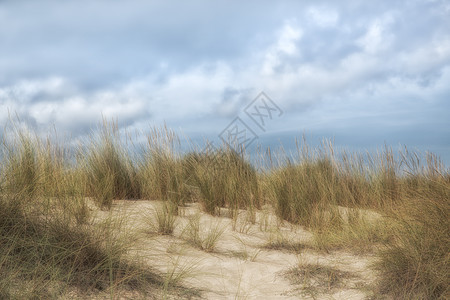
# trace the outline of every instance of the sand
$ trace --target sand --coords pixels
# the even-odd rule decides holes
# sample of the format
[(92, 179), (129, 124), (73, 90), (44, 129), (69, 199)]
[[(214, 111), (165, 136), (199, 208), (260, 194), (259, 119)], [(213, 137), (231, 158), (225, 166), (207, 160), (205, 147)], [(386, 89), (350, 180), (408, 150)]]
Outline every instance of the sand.
[[(159, 201), (127, 201), (114, 201), (111, 212), (97, 212), (101, 219), (108, 214), (123, 218), (127, 233), (139, 237), (136, 243), (136, 249), (129, 253), (130, 257), (137, 255), (143, 258), (143, 262), (162, 272), (169, 272), (181, 278), (179, 283), (199, 293), (186, 294), (184, 298), (225, 299), (364, 299), (370, 296), (370, 287), (376, 278), (368, 265), (375, 259), (371, 254), (363, 256), (341, 251), (328, 253), (314, 250), (311, 246), (312, 234), (300, 226), (295, 226), (278, 221), (268, 206), (255, 214), (255, 223), (250, 223), (248, 211), (241, 211), (237, 219), (230, 218), (225, 210), (217, 217), (202, 213), (198, 204), (190, 204), (186, 207), (180, 208), (175, 230), (172, 235), (156, 235), (149, 222), (153, 216), (156, 207), (163, 204)], [(223, 231), (213, 251), (207, 252), (192, 245), (187, 241), (186, 228), (190, 218), (200, 216), (200, 232), (204, 235), (213, 228)]]

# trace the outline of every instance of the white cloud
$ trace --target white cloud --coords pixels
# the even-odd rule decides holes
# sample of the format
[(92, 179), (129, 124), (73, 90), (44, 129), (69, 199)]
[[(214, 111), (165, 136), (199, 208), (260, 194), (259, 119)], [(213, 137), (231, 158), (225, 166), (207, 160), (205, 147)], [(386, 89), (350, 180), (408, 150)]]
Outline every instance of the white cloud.
[(376, 54), (381, 51), (388, 49), (393, 41), (394, 37), (393, 33), (389, 31), (389, 26), (394, 22), (394, 18), (391, 14), (387, 14), (379, 18), (378, 18), (370, 24), (365, 34), (357, 40), (356, 44), (363, 48), (366, 53), (372, 54)]
[(263, 63), (263, 74), (272, 75), (275, 71), (275, 69), (281, 65), (284, 56), (291, 56), (298, 55), (297, 43), (301, 38), (303, 33), (301, 29), (295, 26), (290, 24), (286, 24), (280, 31), (276, 43), (270, 47), (267, 51), (265, 55), (265, 60)]
[(409, 75), (414, 75), (421, 74), (436, 70), (445, 65), (450, 63), (450, 35), (445, 36), (440, 36), (432, 40), (427, 44), (409, 51), (403, 51), (397, 54), (396, 60), (404, 72)]
[(336, 26), (339, 20), (339, 16), (338, 12), (332, 9), (324, 7), (310, 7), (307, 11), (307, 15), (313, 22), (315, 24), (321, 27), (332, 27)]
[(302, 32), (300, 29), (287, 24), (288, 25), (285, 25), (281, 31), (281, 33), (276, 46), (275, 49), (280, 52), (286, 54), (291, 55), (295, 54), (297, 49), (296, 44), (297, 41), (301, 38)]
[[(78, 128), (81, 132), (101, 121), (102, 117), (109, 118), (118, 118), (123, 122), (131, 122), (135, 119), (145, 117), (149, 117), (149, 112), (147, 104), (144, 98), (134, 98), (130, 93), (125, 93), (121, 90), (99, 91), (90, 94), (88, 93), (72, 95), (70, 90), (64, 94), (60, 89), (65, 86), (70, 86), (63, 78), (51, 78), (42, 80), (28, 80), (9, 87), (0, 89), (0, 122), (3, 123), (9, 118), (8, 112), (13, 117), (16, 112), (19, 117), (29, 121), (48, 130), (47, 126), (56, 125), (61, 131), (72, 131)], [(37, 101), (33, 101), (38, 96), (42, 98)], [(62, 97), (54, 98), (55, 94)]]

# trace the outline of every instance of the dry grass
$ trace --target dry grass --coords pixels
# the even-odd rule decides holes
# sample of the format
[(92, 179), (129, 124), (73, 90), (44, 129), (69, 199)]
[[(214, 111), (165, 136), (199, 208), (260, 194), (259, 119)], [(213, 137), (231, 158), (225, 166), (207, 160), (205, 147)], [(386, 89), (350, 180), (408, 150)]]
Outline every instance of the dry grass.
[(224, 231), (224, 227), (220, 223), (212, 224), (207, 229), (206, 231), (201, 228), (201, 215), (194, 215), (189, 217), (188, 223), (183, 230), (182, 235), (186, 240), (190, 244), (195, 247), (207, 252), (211, 252), (215, 250), (216, 245), (222, 235)]
[(296, 240), (282, 232), (277, 228), (272, 228), (271, 230), (266, 232), (266, 237), (267, 241), (262, 247), (263, 249), (276, 250), (289, 251), (299, 253), (304, 249), (312, 247), (304, 242), (300, 242)]
[[(133, 183), (121, 181), (128, 176), (127, 156), (121, 156), (106, 138), (97, 144), (99, 148), (90, 148), (86, 162), (78, 160), (78, 164), (74, 165), (75, 158), (69, 152), (51, 142), (50, 138), (43, 141), (34, 135), (11, 126), (1, 142), (0, 187), (0, 277), (0, 299), (33, 299), (37, 298), (54, 299), (62, 297), (75, 290), (82, 294), (90, 294), (102, 291), (108, 291), (112, 297), (117, 289), (126, 288), (133, 289), (145, 296), (149, 289), (163, 285), (164, 279), (150, 268), (142, 268), (137, 262), (126, 259), (126, 255), (133, 246), (134, 237), (122, 235), (120, 220), (106, 218), (101, 222), (93, 220), (86, 201), (86, 196), (94, 195), (97, 203), (101, 206), (110, 207), (111, 197), (131, 196)], [(108, 197), (98, 197), (97, 190), (108, 191)], [(111, 176), (115, 179), (107, 183), (101, 179)]]
[(427, 182), (427, 187), (416, 198), (405, 204), (404, 210), (392, 213), (399, 223), (398, 229), (395, 233), (395, 238), (387, 244), (387, 249), (381, 252), (376, 266), (380, 272), (380, 279), (379, 288), (381, 292), (392, 294), (399, 298), (447, 299), (450, 295), (450, 281), (449, 277), (450, 263), (450, 223), (449, 219), (450, 205), (450, 191), (448, 178), (435, 179), (437, 181)]
[(137, 199), (141, 198), (141, 187), (137, 177), (137, 171), (128, 153), (126, 148), (122, 143), (122, 138), (118, 131), (117, 123), (108, 124), (105, 120), (104, 126), (100, 128), (100, 137), (90, 137), (90, 143), (87, 148), (86, 152), (80, 155), (85, 158), (84, 167), (90, 193), (94, 198), (98, 205), (102, 207), (110, 208), (113, 199)]
[[(173, 232), (178, 208), (188, 202), (198, 201), (205, 212), (216, 216), (226, 209), (234, 221), (234, 230), (247, 234), (256, 220), (255, 212), (265, 205), (272, 206), (280, 220), (303, 226), (314, 234), (314, 249), (330, 251), (341, 249), (362, 253), (373, 252), (380, 258), (376, 266), (380, 273), (379, 291), (399, 298), (449, 298), (449, 221), (450, 177), (448, 169), (431, 153), (424, 158), (406, 148), (398, 153), (387, 147), (378, 153), (362, 155), (336, 152), (329, 142), (313, 150), (304, 143), (297, 147), (297, 156), (271, 155), (261, 164), (271, 167), (262, 171), (249, 162), (245, 153), (237, 153), (224, 146), (216, 151), (201, 154), (194, 146), (188, 154), (181, 155), (177, 134), (165, 127), (154, 129), (147, 135), (147, 144), (138, 150), (127, 137), (121, 134), (116, 123), (105, 122), (98, 132), (77, 149), (67, 149), (52, 138), (43, 139), (10, 125), (2, 135), (0, 174), (0, 268), (3, 275), (0, 281), (0, 298), (58, 297), (70, 286), (80, 286), (90, 289), (109, 289), (125, 283), (134, 287), (143, 282), (154, 282), (157, 277), (126, 262), (124, 256), (130, 243), (118, 237), (112, 223), (101, 226), (94, 224), (86, 199), (90, 197), (102, 209), (110, 209), (114, 199), (133, 199), (144, 198), (165, 200), (166, 204), (155, 215), (157, 231), (165, 235)], [(182, 235), (195, 246), (206, 251), (213, 251), (223, 231), (219, 225), (200, 231), (200, 218), (192, 217)], [(297, 241), (287, 241), (275, 235), (267, 247), (274, 249), (293, 249), (304, 247)], [(243, 209), (248, 211), (246, 222), (238, 222), (239, 214)], [(270, 232), (263, 214), (260, 229)], [(375, 220), (365, 217), (366, 210), (379, 216)], [(342, 213), (343, 206), (348, 212)]]
[(139, 161), (139, 175), (144, 197), (150, 199), (158, 199), (168, 201), (174, 204), (175, 214), (179, 205), (183, 205), (188, 199), (186, 199), (186, 188), (183, 176), (183, 167), (176, 150), (179, 145), (179, 140), (175, 133), (166, 127), (154, 128), (147, 134), (147, 145), (141, 150), (143, 154)]
[(251, 211), (256, 208), (260, 208), (260, 199), (258, 186), (257, 175), (255, 168), (245, 161), (243, 156), (224, 146), (223, 148), (211, 153), (201, 153), (203, 154), (191, 153), (187, 154), (184, 159), (186, 167), (189, 171), (191, 184), (197, 186), (200, 192), (200, 201), (206, 213), (215, 214), (219, 214), (221, 207), (228, 207), (232, 212), (232, 214), (236, 214), (240, 208), (244, 208)]
[(321, 294), (329, 293), (339, 288), (345, 287), (345, 280), (357, 277), (349, 272), (343, 271), (333, 267), (320, 265), (321, 264), (302, 264), (284, 273), (284, 276), (297, 288), (292, 293), (299, 293), (304, 296), (315, 298)]
[[(116, 291), (124, 288), (139, 291), (140, 295), (145, 295), (149, 289), (163, 289), (166, 277), (158, 275), (151, 267), (143, 267), (137, 263), (138, 257), (130, 261), (125, 255), (133, 248), (135, 236), (122, 234), (122, 227), (118, 220), (108, 218), (101, 222), (92, 219), (91, 210), (86, 201), (86, 197), (91, 197), (102, 208), (110, 209), (113, 199), (123, 198), (128, 199), (141, 197), (140, 183), (136, 172), (137, 165), (122, 142), (115, 123), (109, 124), (105, 123), (98, 136), (92, 136), (87, 145), (69, 151), (55, 143), (53, 137), (43, 140), (29, 132), (16, 128), (13, 123), (2, 136), (0, 147), (0, 246), (0, 298), (5, 299), (58, 298), (75, 290), (81, 293), (89, 294), (109, 290), (112, 297)], [(172, 225), (168, 217), (162, 230), (166, 233)]]
[(376, 251), (377, 248), (390, 242), (393, 238), (393, 234), (397, 229), (397, 223), (389, 219), (381, 217), (374, 219), (367, 215), (363, 214), (361, 210), (353, 208), (354, 209), (348, 209), (345, 215), (343, 224), (339, 227), (333, 228), (313, 230), (314, 236), (313, 248), (328, 252), (334, 250), (344, 250), (359, 254), (362, 254)]
[(157, 232), (158, 234), (167, 235), (172, 235), (176, 226), (176, 209), (174, 204), (170, 202), (164, 202), (161, 206), (156, 208), (154, 213), (149, 216), (149, 224), (153, 232)]

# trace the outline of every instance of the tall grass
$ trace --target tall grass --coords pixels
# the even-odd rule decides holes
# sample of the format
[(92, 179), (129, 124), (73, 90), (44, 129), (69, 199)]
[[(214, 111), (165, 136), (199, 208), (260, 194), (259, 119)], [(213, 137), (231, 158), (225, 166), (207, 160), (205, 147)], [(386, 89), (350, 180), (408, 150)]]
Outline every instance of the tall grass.
[(42, 140), (29, 132), (12, 127), (1, 142), (0, 187), (0, 271), (0, 298), (5, 299), (57, 298), (75, 289), (86, 292), (110, 289), (122, 285), (138, 288), (149, 283), (153, 284), (159, 279), (156, 275), (126, 260), (125, 256), (131, 244), (124, 238), (117, 238), (117, 229), (114, 221), (96, 225), (90, 222), (90, 214), (85, 198), (92, 191), (85, 184), (83, 177), (70, 163), (65, 150), (51, 143), (51, 139)]
[(246, 161), (243, 156), (224, 146), (222, 149), (209, 153), (189, 153), (184, 158), (184, 163), (188, 170), (187, 174), (191, 184), (197, 186), (200, 192), (200, 202), (207, 213), (214, 214), (220, 214), (220, 207), (227, 207), (235, 214), (240, 207), (252, 210), (261, 206), (256, 169)]
[(405, 149), (397, 155), (389, 148), (385, 147), (383, 151), (375, 155), (360, 156), (344, 154), (338, 159), (332, 148), (317, 150), (317, 154), (311, 155), (310, 149), (302, 150), (297, 161), (279, 164), (264, 177), (265, 189), (269, 195), (279, 217), (287, 221), (303, 225), (312, 230), (315, 237), (316, 247), (325, 250), (343, 248), (359, 251), (373, 251), (373, 245), (379, 245), (383, 250), (379, 254), (379, 260), (376, 265), (380, 273), (379, 291), (393, 295), (397, 298), (444, 299), (449, 298), (450, 226), (450, 176), (448, 170), (436, 156), (428, 153), (424, 164), (420, 154)]
[(22, 209), (16, 203), (18, 199), (10, 200), (2, 198), (0, 202), (1, 211), (0, 222), (0, 241), (2, 245), (0, 252), (2, 277), (0, 281), (0, 294), (9, 295), (4, 298), (55, 298), (74, 287), (84, 291), (95, 290), (104, 290), (120, 284), (137, 284), (146, 272), (124, 261), (124, 256), (127, 251), (126, 244), (112, 238), (113, 231), (107, 226), (89, 230), (85, 227), (75, 226), (59, 216), (45, 219), (28, 213)]
[(98, 138), (92, 137), (85, 153), (81, 154), (85, 157), (85, 169), (90, 193), (101, 207), (109, 208), (112, 204), (112, 200), (117, 199), (137, 199), (141, 198), (141, 188), (136, 169), (127, 151), (128, 151), (123, 144), (118, 130), (117, 123), (108, 124), (105, 120), (104, 125), (100, 129), (100, 135)]
[(153, 128), (147, 135), (147, 143), (146, 147), (143, 151), (144, 155), (140, 163), (140, 176), (144, 197), (151, 199), (159, 199), (171, 202), (177, 214), (177, 207), (184, 204), (188, 200), (186, 194), (186, 186), (184, 185), (183, 170), (179, 156), (176, 150), (179, 145), (179, 140), (176, 134), (165, 126), (160, 128)]
[(389, 215), (400, 223), (393, 239), (387, 245), (387, 249), (381, 252), (376, 266), (381, 273), (379, 287), (382, 292), (389, 293), (401, 298), (448, 299), (450, 295), (450, 281), (449, 277), (450, 263), (450, 176), (435, 157), (428, 156), (426, 168), (422, 170), (422, 174), (417, 174), (417, 169), (410, 169), (410, 176), (402, 180), (409, 186), (413, 185), (408, 194), (408, 198), (404, 200), (402, 209), (391, 211)]
[[(327, 142), (317, 149), (311, 149), (306, 145), (298, 148), (298, 154), (293, 158), (285, 156), (279, 157), (277, 162), (263, 177), (265, 192), (275, 206), (278, 216), (282, 219), (310, 227), (314, 227), (318, 225), (317, 221), (322, 224), (324, 216), (335, 225), (342, 222), (341, 218), (332, 211), (336, 206), (370, 209), (383, 213), (401, 207), (405, 201), (417, 192), (420, 184), (431, 184), (432, 180), (424, 176), (430, 170), (423, 166), (419, 167), (410, 165), (419, 163), (419, 154), (410, 152), (406, 149), (395, 156), (392, 149), (387, 147), (374, 155), (349, 154), (345, 152), (338, 155), (332, 145)], [(438, 164), (442, 173), (449, 172), (433, 159), (428, 158), (429, 162), (434, 165)]]
[[(432, 153), (423, 158), (420, 154), (404, 149), (397, 154), (387, 146), (377, 154), (355, 154), (338, 151), (329, 142), (315, 149), (302, 144), (295, 155), (269, 155), (268, 160), (260, 163), (267, 168), (262, 170), (249, 162), (245, 153), (238, 153), (225, 146), (217, 150), (203, 153), (193, 146), (184, 156), (179, 150), (180, 142), (175, 132), (165, 127), (152, 129), (147, 135), (147, 142), (138, 152), (129, 139), (120, 134), (117, 123), (105, 122), (96, 134), (92, 134), (87, 143), (70, 151), (50, 138), (42, 139), (28, 132), (13, 127), (4, 132), (1, 142), (0, 189), (0, 272), (5, 275), (0, 280), (0, 298), (58, 297), (67, 286), (80, 286), (98, 289), (110, 288), (124, 282), (147, 282), (153, 277), (125, 261), (127, 244), (113, 237), (114, 228), (109, 225), (99, 226), (94, 224), (87, 202), (91, 199), (100, 207), (109, 209), (116, 199), (157, 199), (166, 201), (157, 219), (159, 233), (169, 234), (173, 229), (178, 206), (197, 200), (205, 212), (216, 216), (226, 207), (236, 219), (240, 209), (247, 209), (251, 217), (264, 204), (272, 205), (280, 219), (306, 227), (314, 233), (317, 248), (327, 250), (342, 248), (372, 251), (380, 246), (378, 269), (381, 275), (378, 290), (402, 298), (445, 298), (449, 296), (449, 221), (450, 177), (448, 169)], [(211, 231), (208, 240), (199, 238), (199, 220), (192, 219), (186, 234), (203, 249), (212, 250), (221, 232), (218, 228)]]
[(329, 215), (334, 212), (330, 208), (338, 203), (335, 195), (336, 176), (332, 165), (330, 161), (326, 159), (320, 159), (312, 162), (305, 162), (295, 165), (288, 165), (280, 169), (273, 172), (269, 177), (269, 189), (272, 193), (276, 207), (277, 214), (282, 219), (295, 223), (310, 227), (319, 226), (325, 221), (324, 218), (328, 218), (327, 222), (334, 222), (339, 225), (340, 219), (338, 215)]
[(164, 202), (160, 207), (156, 207), (154, 214), (150, 217), (149, 224), (152, 229), (156, 232), (163, 235), (171, 235), (176, 227), (176, 223), (175, 208), (173, 203), (169, 202)]
[[(33, 138), (30, 133), (14, 131), (17, 129), (13, 128), (13, 134), (6, 136), (2, 144), (2, 156), (3, 160), (2, 167), (2, 186), (4, 191), (11, 196), (16, 196), (18, 195), (31, 201), (37, 193), (39, 177), (39, 167), (37, 157), (37, 149), (34, 144)], [(15, 134), (16, 140), (11, 136)]]

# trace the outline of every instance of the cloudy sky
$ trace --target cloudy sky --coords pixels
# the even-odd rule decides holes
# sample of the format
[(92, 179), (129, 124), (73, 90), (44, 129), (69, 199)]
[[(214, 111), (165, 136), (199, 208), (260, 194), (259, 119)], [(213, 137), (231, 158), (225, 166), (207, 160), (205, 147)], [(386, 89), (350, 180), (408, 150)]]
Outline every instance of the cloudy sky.
[[(237, 116), (252, 129), (262, 142), (274, 143), (280, 140), (288, 141), (303, 134), (312, 139), (334, 138), (336, 144), (358, 149), (380, 146), (386, 143), (395, 147), (404, 144), (412, 148), (435, 151), (450, 163), (450, 4), (449, 0), (369, 1), (160, 1), (42, 1), (0, 0), (0, 124), (6, 123), (10, 115), (17, 115), (24, 124), (43, 133), (54, 126), (60, 131), (76, 137), (85, 135), (104, 118), (117, 117), (122, 128), (144, 130), (151, 126), (166, 123), (192, 137), (217, 137)], [(262, 90), (284, 113), (268, 121), (263, 132), (243, 111)]]

